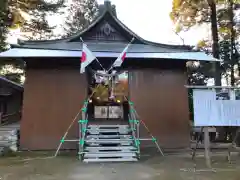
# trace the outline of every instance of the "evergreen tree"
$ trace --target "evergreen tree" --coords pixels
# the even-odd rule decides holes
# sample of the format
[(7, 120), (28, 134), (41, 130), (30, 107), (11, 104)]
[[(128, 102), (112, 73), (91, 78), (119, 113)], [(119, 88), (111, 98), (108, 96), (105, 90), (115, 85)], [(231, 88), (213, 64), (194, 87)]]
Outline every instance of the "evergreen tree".
[(53, 35), (52, 31), (55, 27), (51, 27), (46, 19), (48, 15), (56, 15), (61, 13), (61, 9), (62, 7), (63, 9), (65, 0), (58, 0), (55, 4), (51, 1), (41, 0), (17, 0), (19, 1), (12, 0), (8, 0), (8, 6), (12, 14), (13, 18), (12, 25), (11, 23), (11, 28), (21, 28), (21, 31), (24, 37), (28, 39), (40, 40), (47, 39)]
[(72, 0), (72, 2), (68, 8), (69, 15), (68, 15), (66, 19), (66, 23), (64, 26), (65, 36), (69, 36), (85, 28), (97, 17), (98, 13), (98, 8), (99, 8), (97, 3), (96, 0)]
[[(59, 38), (59, 34), (53, 34), (53, 31), (55, 27), (51, 27), (48, 22), (47, 16), (51, 15), (54, 16), (61, 15), (63, 12), (67, 14), (66, 22), (67, 23), (63, 25), (65, 32), (60, 34), (62, 36), (68, 36), (88, 26), (98, 14), (98, 5), (95, 0), (73, 0), (69, 6), (69, 1), (63, 0), (53, 1), (56, 3), (52, 3), (52, 1), (42, 0), (0, 0), (0, 23), (1, 27), (0, 32), (0, 51), (3, 51), (7, 49), (6, 38), (10, 29), (21, 28), (21, 34), (26, 38), (32, 40), (41, 40)], [(22, 69), (24, 65), (15, 64), (9, 61), (2, 61), (0, 65), (0, 74), (5, 76), (13, 80), (17, 79), (18, 82), (20, 78), (24, 72), (19, 73), (18, 68)], [(15, 69), (13, 73), (10, 69)]]
[[(6, 41), (8, 33), (11, 29), (20, 28), (23, 33), (23, 36), (28, 39), (35, 40), (49, 39), (53, 35), (51, 31), (55, 28), (49, 25), (46, 19), (47, 16), (53, 14), (51, 15), (61, 14), (61, 8), (64, 7), (64, 0), (59, 0), (55, 3), (44, 0), (1, 0), (0, 3), (0, 52), (8, 49)], [(7, 59), (6, 61), (2, 59), (0, 65), (0, 74), (6, 77), (11, 80), (13, 80), (19, 83), (22, 78), (24, 74), (23, 69), (25, 64), (20, 63), (20, 64), (16, 61)]]
[(8, 23), (7, 23), (9, 19), (8, 15), (7, 4), (7, 0), (1, 0), (0, 3), (0, 52), (4, 51), (5, 49), (6, 51), (7, 46), (6, 42), (6, 38), (8, 31)]
[[(209, 46), (211, 40), (204, 41), (200, 41), (198, 45), (199, 49), (206, 51), (212, 51), (214, 56), (214, 57), (218, 57), (224, 61), (221, 65), (221, 70), (226, 77), (227, 80), (231, 79), (231, 85), (235, 85), (234, 70), (234, 65), (239, 63), (239, 54), (237, 50), (237, 46), (236, 39), (238, 39), (240, 34), (239, 19), (239, 18), (235, 16), (235, 10), (239, 9), (240, 0), (209, 0), (205, 1), (197, 0), (173, 0), (173, 6), (172, 11), (170, 15), (172, 19), (176, 25), (176, 29), (178, 32), (182, 31), (186, 31), (192, 27), (192, 26), (205, 24), (207, 25), (211, 24), (212, 31), (212, 35), (213, 47)], [(211, 69), (208, 63), (201, 63), (198, 67), (194, 69), (189, 69), (189, 79), (191, 84), (204, 84), (205, 80), (209, 77), (209, 72), (211, 76)], [(220, 133), (220, 139), (227, 139), (224, 133)], [(227, 132), (233, 135), (235, 132), (235, 128), (233, 128)], [(229, 72), (230, 70), (231, 78), (228, 77)], [(225, 127), (222, 131), (226, 132)], [(189, 98), (192, 99), (191, 93)], [(192, 105), (190, 109), (192, 113)], [(217, 82), (216, 85), (220, 85)]]
[[(218, 38), (217, 13), (216, 4), (215, 0), (209, 0), (205, 1), (199, 0), (173, 0), (172, 13), (171, 11), (170, 16), (173, 21), (176, 25), (176, 29), (178, 32), (182, 31), (186, 31), (188, 30), (195, 25), (197, 25), (210, 22), (211, 23), (212, 37), (212, 53), (215, 58), (219, 59), (219, 51)], [(221, 73), (219, 70), (219, 63), (215, 63), (214, 65), (215, 71), (214, 75), (215, 77), (215, 85), (221, 85)]]

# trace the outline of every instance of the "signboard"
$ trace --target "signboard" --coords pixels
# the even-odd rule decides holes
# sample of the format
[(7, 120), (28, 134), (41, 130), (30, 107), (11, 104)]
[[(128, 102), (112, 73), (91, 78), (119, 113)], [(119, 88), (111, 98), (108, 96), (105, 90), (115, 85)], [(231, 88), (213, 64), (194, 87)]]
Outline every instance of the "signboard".
[(121, 106), (95, 106), (95, 118), (114, 118), (112, 119), (119, 118), (123, 118), (123, 110)]
[(194, 125), (197, 126), (240, 126), (240, 101), (238, 97), (236, 95), (238, 94), (234, 91), (236, 90), (221, 91), (202, 89), (193, 89), (193, 95), (194, 117)]
[(108, 112), (107, 114), (108, 109), (107, 108), (109, 107), (105, 106), (95, 106), (94, 114), (95, 118), (107, 118), (107, 116)]
[(110, 113), (109, 114), (109, 118), (123, 118), (123, 111), (121, 106), (110, 106), (109, 109)]

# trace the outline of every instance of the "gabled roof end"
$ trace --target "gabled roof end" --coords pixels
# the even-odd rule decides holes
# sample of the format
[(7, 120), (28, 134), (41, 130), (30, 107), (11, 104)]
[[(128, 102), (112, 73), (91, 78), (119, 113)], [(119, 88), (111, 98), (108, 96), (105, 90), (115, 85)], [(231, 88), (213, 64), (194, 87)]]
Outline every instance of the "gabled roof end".
[(111, 13), (112, 15), (117, 16), (116, 10), (116, 6), (111, 4), (111, 1), (107, 0), (105, 0), (104, 3), (105, 4), (100, 4), (99, 7), (99, 14), (101, 15), (107, 12)]

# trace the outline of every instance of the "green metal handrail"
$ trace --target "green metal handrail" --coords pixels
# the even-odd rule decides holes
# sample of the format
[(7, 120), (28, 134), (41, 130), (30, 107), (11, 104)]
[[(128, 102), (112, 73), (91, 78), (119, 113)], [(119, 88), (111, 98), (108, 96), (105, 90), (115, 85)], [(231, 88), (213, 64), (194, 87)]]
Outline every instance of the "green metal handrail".
[(86, 130), (87, 132), (88, 116), (87, 111), (88, 101), (85, 101), (82, 110), (81, 108), (82, 113), (81, 120), (78, 121), (79, 125), (79, 153), (78, 151), (79, 159), (83, 160), (82, 159), (84, 151), (85, 140)]
[(129, 100), (128, 104), (129, 102), (130, 109), (129, 118), (129, 122), (131, 129), (134, 142), (134, 144), (137, 149), (138, 158), (140, 158), (140, 142), (139, 138), (140, 132), (139, 125), (139, 121), (136, 116), (135, 111), (136, 111), (133, 106), (133, 105)]
[[(150, 140), (155, 143), (156, 146), (159, 152), (164, 156), (164, 154), (159, 145), (156, 138), (152, 135), (150, 131), (144, 122), (140, 119), (138, 114), (134, 107), (134, 106), (133, 102), (129, 101), (128, 102), (128, 103), (130, 107), (130, 116), (129, 116), (131, 121), (130, 124), (131, 126), (131, 122), (134, 128), (133, 130), (136, 130), (136, 136), (134, 132), (133, 133), (134, 138), (135, 142), (135, 146), (137, 147), (138, 151), (138, 155), (140, 158), (140, 141), (145, 140)], [(140, 124), (144, 126), (148, 133), (151, 137), (151, 139), (141, 139), (140, 136)]]

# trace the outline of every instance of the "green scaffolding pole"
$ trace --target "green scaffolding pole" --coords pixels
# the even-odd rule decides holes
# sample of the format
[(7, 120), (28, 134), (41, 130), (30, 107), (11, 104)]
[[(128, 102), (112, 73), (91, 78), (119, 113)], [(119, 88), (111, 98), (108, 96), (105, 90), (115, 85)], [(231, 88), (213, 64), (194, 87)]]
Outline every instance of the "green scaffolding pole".
[[(136, 145), (138, 149), (139, 147), (139, 153), (140, 151), (140, 141), (150, 141), (150, 140), (155, 143), (156, 146), (158, 150), (161, 154), (163, 157), (164, 155), (164, 154), (161, 148), (160, 147), (159, 143), (158, 143), (156, 138), (152, 135), (149, 129), (146, 125), (142, 120), (137, 120), (137, 116), (138, 118), (139, 116), (134, 108), (134, 103), (130, 101), (129, 102), (130, 108), (130, 112), (133, 113), (133, 119), (131, 119), (130, 118), (129, 123), (134, 123), (132, 124), (138, 125), (138, 132), (136, 133), (139, 133), (139, 124), (141, 123), (147, 131), (151, 137), (152, 138), (140, 138), (140, 136), (141, 135), (137, 134), (137, 138), (135, 138), (135, 145)], [(133, 131), (137, 129), (135, 129), (135, 128), (131, 130)]]
[[(63, 137), (61, 138), (60, 143), (55, 153), (54, 157), (56, 157), (57, 156), (59, 152), (61, 147), (62, 147), (63, 143), (67, 141), (78, 141), (80, 142), (79, 138), (78, 140), (66, 140), (66, 137), (69, 131), (73, 125), (75, 123), (81, 112), (84, 113), (86, 113), (87, 109), (87, 104), (88, 106), (89, 101), (98, 88), (100, 84), (96, 87), (95, 87), (92, 93), (84, 102), (83, 108), (79, 110), (79, 111), (73, 120), (70, 124), (65, 133)], [(83, 120), (87, 120), (86, 115), (84, 118), (82, 117)], [(80, 136), (80, 133), (79, 134)]]
[(84, 152), (85, 136), (87, 129), (87, 125), (88, 121), (86, 117), (88, 116), (85, 116), (85, 119), (80, 120), (78, 121), (80, 129), (79, 127), (79, 148), (78, 153), (79, 159), (82, 159), (82, 156)]
[(73, 120), (70, 124), (65, 133), (63, 137), (61, 138), (60, 143), (55, 153), (54, 157), (56, 157), (58, 154), (64, 142), (78, 142), (79, 140), (80, 139), (74, 140), (75, 139), (71, 140), (67, 140), (66, 138), (68, 134), (69, 131), (73, 125), (77, 120), (79, 116), (81, 113), (85, 113), (87, 109), (88, 101), (85, 101), (82, 109), (80, 109), (76, 116), (75, 116)]

